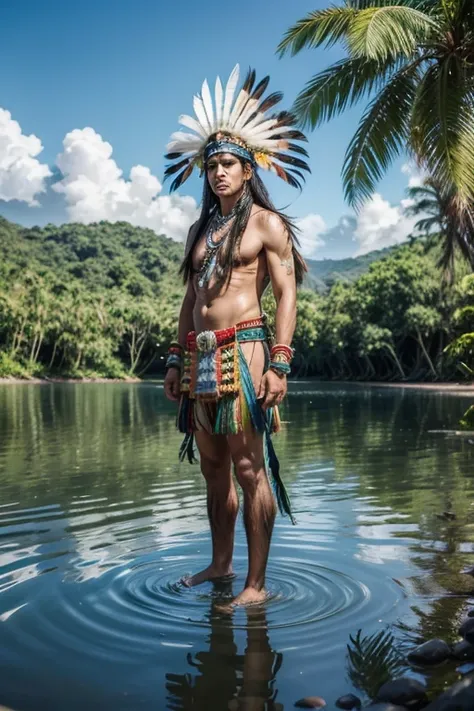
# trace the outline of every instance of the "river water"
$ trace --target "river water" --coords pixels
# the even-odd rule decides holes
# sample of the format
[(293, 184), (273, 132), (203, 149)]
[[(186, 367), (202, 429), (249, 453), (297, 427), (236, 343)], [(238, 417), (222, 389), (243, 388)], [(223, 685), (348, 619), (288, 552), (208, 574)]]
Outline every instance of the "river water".
[[(406, 670), (397, 654), (433, 635), (456, 641), (458, 621), (474, 592), (474, 578), (460, 572), (474, 562), (474, 446), (468, 435), (457, 434), (457, 422), (470, 403), (469, 398), (451, 393), (293, 382), (283, 413), (286, 429), (274, 438), (298, 525), (277, 516), (267, 578), (269, 598), (264, 606), (224, 615), (215, 608), (241, 589), (246, 572), (246, 547), (241, 515), (238, 520), (235, 553), (236, 580), (232, 584), (185, 589), (178, 584), (180, 577), (208, 565), (210, 550), (204, 488), (197, 466), (176, 461), (181, 436), (174, 429), (174, 406), (165, 400), (159, 383), (0, 385), (0, 702), (18, 711), (149, 710), (289, 710), (302, 695), (322, 695), (330, 710), (339, 695), (353, 691), (366, 700), (381, 678)], [(408, 669), (415, 678), (425, 679), (432, 694), (460, 675), (453, 662), (427, 675)], [(388, 648), (367, 650), (367, 638), (386, 633)], [(358, 654), (352, 641), (360, 630)]]

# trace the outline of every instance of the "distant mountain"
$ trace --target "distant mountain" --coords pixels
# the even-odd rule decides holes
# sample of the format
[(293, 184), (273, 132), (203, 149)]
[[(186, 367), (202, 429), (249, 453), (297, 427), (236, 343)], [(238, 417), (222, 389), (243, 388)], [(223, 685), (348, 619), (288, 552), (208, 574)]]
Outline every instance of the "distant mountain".
[[(92, 291), (115, 287), (123, 288), (135, 295), (156, 293), (157, 288), (165, 279), (179, 289), (178, 268), (182, 257), (183, 245), (156, 233), (149, 229), (135, 227), (126, 222), (111, 223), (104, 221), (89, 225), (74, 223), (28, 228), (12, 223), (0, 216), (0, 260), (5, 268), (17, 273), (29, 268), (39, 274), (54, 273), (60, 281), (75, 282)], [(368, 269), (371, 263), (386, 256), (396, 248), (391, 247), (354, 258), (338, 259), (307, 260), (309, 271), (304, 285), (321, 293), (326, 293), (336, 280), (353, 281)]]
[(322, 293), (327, 292), (334, 282), (339, 281), (354, 281), (362, 274), (367, 271), (371, 263), (387, 256), (397, 248), (396, 246), (373, 251), (358, 257), (352, 257), (341, 259), (306, 260), (309, 272), (306, 278), (306, 286)]

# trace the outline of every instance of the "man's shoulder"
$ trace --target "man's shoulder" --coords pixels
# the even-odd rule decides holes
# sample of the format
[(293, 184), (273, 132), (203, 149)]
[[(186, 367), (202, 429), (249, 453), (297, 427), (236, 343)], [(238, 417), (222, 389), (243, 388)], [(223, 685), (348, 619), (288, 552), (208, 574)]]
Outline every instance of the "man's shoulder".
[(286, 236), (286, 227), (280, 216), (276, 213), (270, 210), (253, 205), (251, 217), (255, 228), (261, 232), (263, 241), (278, 239)]

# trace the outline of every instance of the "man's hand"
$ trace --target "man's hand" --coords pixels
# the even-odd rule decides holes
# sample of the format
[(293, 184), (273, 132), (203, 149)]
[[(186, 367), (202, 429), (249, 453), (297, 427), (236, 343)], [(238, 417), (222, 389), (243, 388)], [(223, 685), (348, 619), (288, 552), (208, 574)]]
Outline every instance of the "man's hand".
[(172, 367), (167, 370), (164, 382), (164, 388), (165, 394), (168, 399), (172, 401), (176, 401), (179, 399), (180, 391), (180, 371), (176, 368)]
[(262, 407), (263, 410), (279, 405), (285, 396), (287, 391), (287, 379), (285, 375), (281, 376), (270, 369), (263, 376), (260, 385), (259, 391), (257, 395), (258, 399), (263, 398)]

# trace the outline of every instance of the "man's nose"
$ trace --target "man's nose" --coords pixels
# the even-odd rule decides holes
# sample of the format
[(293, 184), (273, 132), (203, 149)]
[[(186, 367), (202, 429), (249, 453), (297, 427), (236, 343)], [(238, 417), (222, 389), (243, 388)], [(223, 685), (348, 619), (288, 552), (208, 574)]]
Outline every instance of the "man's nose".
[(225, 173), (224, 168), (221, 164), (218, 164), (216, 172), (216, 175), (219, 176), (223, 175)]

